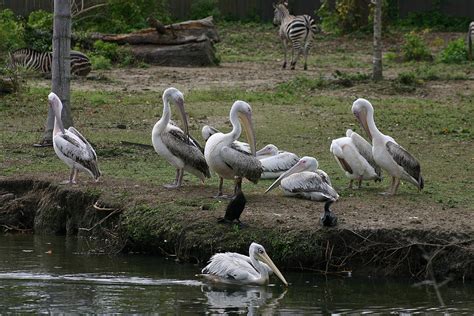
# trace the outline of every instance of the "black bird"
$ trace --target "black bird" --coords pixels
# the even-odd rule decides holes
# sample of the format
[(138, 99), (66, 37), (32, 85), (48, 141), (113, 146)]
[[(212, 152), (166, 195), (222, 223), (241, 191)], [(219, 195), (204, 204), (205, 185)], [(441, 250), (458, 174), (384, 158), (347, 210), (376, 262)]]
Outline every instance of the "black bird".
[(337, 223), (337, 216), (331, 211), (330, 207), (333, 202), (334, 201), (327, 201), (324, 206), (324, 214), (321, 216), (320, 221), (323, 226), (330, 227), (335, 226)]
[(230, 202), (227, 206), (224, 217), (224, 218), (217, 219), (219, 223), (231, 224), (235, 221), (237, 221), (238, 226), (241, 227), (245, 226), (240, 220), (240, 216), (242, 213), (245, 207), (246, 203), (246, 199), (242, 191), (240, 191)]

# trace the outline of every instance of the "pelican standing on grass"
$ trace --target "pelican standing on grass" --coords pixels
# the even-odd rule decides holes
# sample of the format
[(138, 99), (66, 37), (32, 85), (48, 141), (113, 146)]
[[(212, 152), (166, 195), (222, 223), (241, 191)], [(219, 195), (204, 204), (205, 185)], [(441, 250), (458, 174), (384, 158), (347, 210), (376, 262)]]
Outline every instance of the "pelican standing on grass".
[[(202, 129), (202, 136), (205, 141), (206, 142), (213, 135), (217, 133), (221, 133), (219, 130), (211, 126), (207, 125), (204, 125)], [(251, 151), (250, 146), (248, 143), (242, 142), (235, 140), (232, 144), (233, 147), (239, 151), (245, 152), (251, 155)], [(257, 153), (257, 157), (258, 159), (258, 155)]]
[(352, 108), (353, 113), (372, 141), (373, 146), (372, 151), (375, 163), (388, 172), (392, 177), (392, 182), (388, 191), (383, 194), (395, 195), (397, 191), (401, 179), (405, 180), (413, 184), (420, 190), (424, 188), (424, 183), (419, 162), (407, 151), (396, 142), (392, 137), (382, 134), (375, 125), (374, 116), (374, 109), (370, 102), (365, 99), (359, 98), (353, 103)]
[[(210, 178), (209, 170), (204, 157), (202, 148), (197, 141), (189, 136), (187, 119), (184, 104), (184, 98), (182, 93), (175, 88), (171, 87), (164, 91), (163, 96), (163, 113), (161, 118), (154, 126), (152, 132), (152, 141), (155, 151), (177, 169), (175, 181), (171, 184), (165, 185), (166, 188), (179, 188), (182, 184), (184, 170), (198, 177), (203, 183), (205, 178)], [(170, 123), (171, 114), (170, 109), (170, 102), (174, 102), (180, 113), (184, 128), (184, 132), (178, 127)]]
[(299, 160), (299, 162), (290, 169), (281, 175), (265, 192), (265, 194), (280, 184), (280, 186), (284, 193), (284, 195), (316, 201), (325, 202), (324, 212), (320, 219), (321, 223), (325, 226), (334, 226), (337, 222), (337, 217), (331, 212), (330, 207), (332, 203), (338, 200), (339, 196), (333, 187), (327, 174), (318, 168), (318, 162), (315, 158), (305, 156)]
[(351, 188), (352, 190), (353, 180), (358, 180), (358, 188), (360, 188), (362, 180), (370, 180), (381, 181), (381, 172), (380, 168), (374, 161), (372, 153), (372, 146), (363, 137), (349, 129), (346, 132), (346, 137), (343, 137), (333, 140), (330, 147), (330, 151), (334, 156), (339, 165), (346, 175), (350, 180), (349, 188)]
[(218, 253), (212, 256), (207, 266), (203, 268), (201, 276), (210, 281), (217, 283), (248, 285), (263, 285), (268, 284), (270, 273), (274, 272), (287, 287), (289, 285), (279, 270), (275, 265), (266, 252), (263, 246), (254, 242), (249, 246), (249, 256), (230, 252), (222, 253)]
[(97, 181), (101, 175), (101, 173), (98, 166), (96, 153), (88, 141), (72, 126), (67, 129), (64, 128), (61, 118), (61, 115), (63, 106), (61, 101), (55, 93), (51, 92), (48, 96), (48, 102), (52, 109), (55, 116), (53, 135), (53, 144), (54, 150), (58, 157), (67, 165), (71, 168), (71, 172), (69, 180), (64, 181), (63, 183), (75, 184), (78, 171), (84, 171), (88, 173)]
[[(262, 168), (260, 161), (255, 157), (256, 143), (252, 120), (252, 110), (249, 104), (243, 101), (235, 101), (230, 112), (230, 121), (233, 127), (231, 133), (215, 133), (208, 139), (205, 146), (204, 155), (210, 169), (218, 174), (220, 178), (219, 187), (217, 197), (223, 197), (222, 187), (224, 179), (235, 179), (234, 194), (240, 193), (241, 189), (242, 178), (246, 178), (252, 182), (257, 183), (261, 176)], [(242, 121), (251, 150), (251, 154), (237, 149), (232, 143), (238, 139), (241, 134), (242, 128), (239, 118)]]

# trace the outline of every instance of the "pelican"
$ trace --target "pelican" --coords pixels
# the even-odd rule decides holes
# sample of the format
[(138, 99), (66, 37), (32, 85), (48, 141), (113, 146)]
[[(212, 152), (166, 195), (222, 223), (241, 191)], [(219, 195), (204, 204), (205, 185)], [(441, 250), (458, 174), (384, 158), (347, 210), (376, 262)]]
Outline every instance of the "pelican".
[(272, 144), (268, 144), (256, 153), (257, 157), (260, 161), (262, 165), (263, 169), (261, 179), (275, 179), (295, 165), (300, 159), (296, 154), (290, 152), (284, 151), (280, 151), (276, 146)]
[[(152, 132), (152, 141), (155, 151), (172, 165), (176, 168), (176, 177), (174, 183), (165, 185), (166, 188), (178, 188), (182, 185), (182, 181), (184, 170), (196, 176), (203, 182), (205, 178), (210, 178), (209, 170), (203, 155), (203, 149), (196, 140), (189, 136), (187, 120), (184, 105), (184, 98), (182, 93), (175, 88), (171, 87), (165, 90), (162, 97), (163, 101), (163, 113), (161, 118), (154, 126)], [(184, 132), (178, 127), (170, 122), (171, 113), (170, 110), (170, 102), (174, 103), (178, 109), (182, 118), (184, 127)]]
[[(211, 136), (217, 133), (221, 133), (219, 130), (211, 126), (207, 125), (204, 125), (202, 129), (202, 136), (206, 143), (210, 136)], [(232, 145), (236, 150), (244, 152), (251, 154), (250, 144), (236, 140), (232, 143)], [(257, 157), (258, 159), (258, 155), (257, 153)]]
[(55, 116), (53, 135), (53, 144), (54, 150), (58, 157), (67, 165), (71, 168), (70, 178), (62, 183), (75, 184), (78, 171), (84, 171), (90, 174), (95, 179), (96, 183), (101, 175), (101, 173), (98, 166), (96, 153), (88, 141), (72, 126), (67, 129), (64, 128), (61, 118), (61, 115), (63, 106), (61, 101), (55, 93), (51, 92), (48, 96), (48, 102), (52, 109)]
[(254, 242), (249, 246), (249, 257), (241, 254), (228, 252), (224, 253), (218, 253), (212, 256), (207, 266), (203, 268), (201, 276), (212, 282), (229, 284), (252, 285), (263, 285), (268, 284), (270, 272), (274, 272), (287, 287), (289, 285), (279, 270), (275, 265), (266, 252), (263, 246)]
[(363, 137), (349, 129), (346, 132), (346, 137), (343, 137), (333, 140), (330, 147), (330, 151), (334, 156), (339, 165), (346, 175), (350, 180), (349, 188), (352, 188), (353, 182), (354, 179), (358, 180), (358, 188), (360, 188), (362, 180), (370, 180), (381, 181), (381, 172), (380, 168), (374, 161), (372, 153), (372, 147)]
[(328, 176), (324, 171), (318, 169), (318, 162), (315, 158), (305, 156), (299, 160), (299, 162), (290, 169), (281, 175), (264, 193), (267, 193), (280, 184), (285, 196), (292, 196), (311, 200), (324, 202), (329, 201), (337, 201), (339, 196), (332, 186)]
[[(205, 146), (204, 155), (210, 169), (217, 173), (220, 178), (219, 187), (217, 197), (223, 196), (222, 191), (223, 179), (235, 179), (234, 195), (241, 191), (241, 184), (244, 177), (256, 184), (260, 178), (262, 167), (260, 162), (255, 156), (255, 149), (256, 145), (254, 131), (252, 121), (252, 110), (249, 104), (243, 101), (235, 101), (230, 112), (230, 121), (233, 127), (231, 133), (216, 133), (209, 137)], [(239, 118), (242, 122), (247, 136), (251, 151), (251, 154), (239, 150), (233, 146), (233, 142), (240, 136), (242, 128)]]
[(370, 102), (365, 99), (359, 98), (353, 103), (352, 108), (353, 113), (372, 141), (373, 146), (372, 151), (375, 163), (388, 172), (392, 177), (392, 182), (388, 191), (382, 194), (395, 195), (401, 179), (409, 182), (416, 186), (419, 190), (423, 189), (424, 183), (419, 162), (407, 151), (402, 147), (390, 136), (382, 134), (375, 125), (374, 116), (374, 109)]

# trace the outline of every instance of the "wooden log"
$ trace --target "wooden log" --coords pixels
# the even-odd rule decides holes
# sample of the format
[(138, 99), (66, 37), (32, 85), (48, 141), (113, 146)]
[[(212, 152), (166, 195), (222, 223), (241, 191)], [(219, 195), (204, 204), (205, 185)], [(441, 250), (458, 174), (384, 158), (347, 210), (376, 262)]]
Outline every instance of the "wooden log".
[(160, 34), (155, 28), (149, 28), (126, 34), (108, 34), (94, 33), (90, 35), (93, 40), (100, 40), (108, 42), (114, 42), (118, 44), (123, 44), (140, 45), (144, 44), (167, 45), (179, 45), (187, 43), (204, 41), (206, 36), (211, 42), (215, 43), (220, 41), (220, 39), (214, 24), (212, 17), (208, 17), (200, 20), (193, 20), (165, 26), (166, 31), (164, 34)]
[(174, 45), (159, 46), (153, 45), (132, 45), (128, 47), (136, 58), (150, 64), (166, 66), (208, 66), (217, 65), (218, 61), (215, 55), (215, 51), (212, 44), (209, 40), (197, 42)]

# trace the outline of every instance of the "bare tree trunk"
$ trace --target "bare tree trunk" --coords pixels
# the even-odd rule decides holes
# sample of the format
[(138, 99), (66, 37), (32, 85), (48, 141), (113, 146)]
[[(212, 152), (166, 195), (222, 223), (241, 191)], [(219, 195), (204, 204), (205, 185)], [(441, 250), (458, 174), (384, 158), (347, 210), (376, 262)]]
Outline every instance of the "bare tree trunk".
[[(71, 34), (71, 6), (70, 1), (58, 0), (54, 0), (53, 45), (52, 76), (52, 91), (57, 94), (63, 104), (62, 119), (65, 129), (73, 125), (70, 105), (70, 56)], [(54, 126), (54, 115), (49, 107), (46, 128), (43, 137), (42, 144), (46, 145), (52, 143), (52, 133)]]
[(382, 0), (374, 0), (375, 5), (374, 20), (374, 33), (373, 38), (374, 42), (373, 61), (373, 80), (377, 81), (383, 79), (382, 68), (382, 36), (381, 38), (382, 30)]

